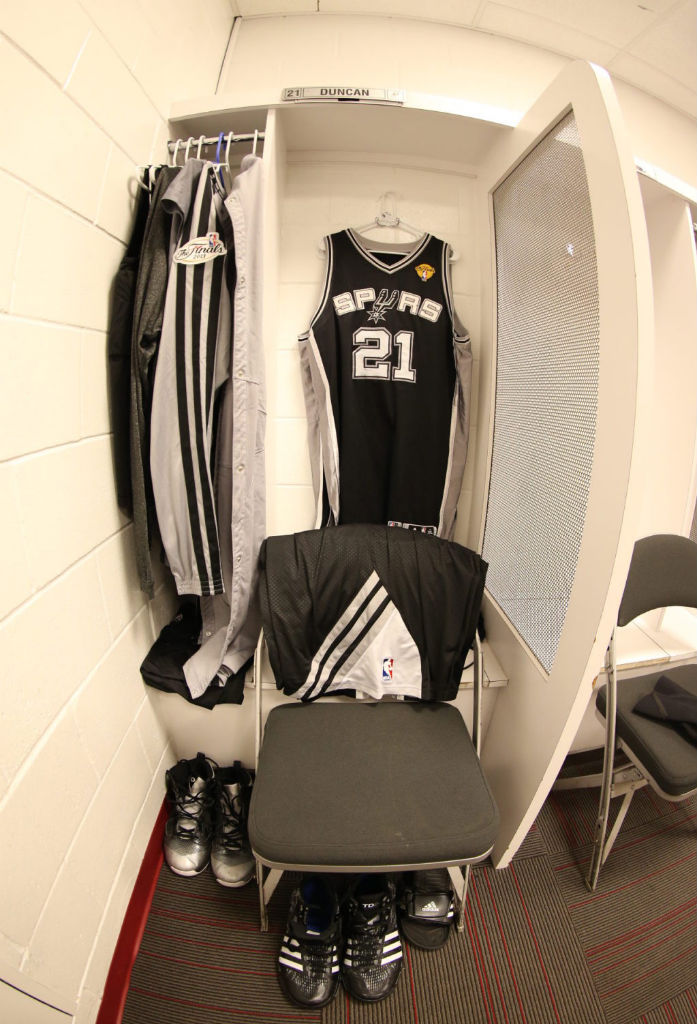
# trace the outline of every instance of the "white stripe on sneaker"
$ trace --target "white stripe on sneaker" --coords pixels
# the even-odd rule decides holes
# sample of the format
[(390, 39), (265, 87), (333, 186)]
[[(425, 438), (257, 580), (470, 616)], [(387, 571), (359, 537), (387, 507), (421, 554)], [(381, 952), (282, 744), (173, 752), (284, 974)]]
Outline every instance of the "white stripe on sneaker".
[(402, 958), (402, 951), (400, 946), (399, 951), (389, 956), (383, 957), (381, 961), (381, 966), (384, 966), (390, 963)]
[(296, 961), (290, 960), (282, 956), (279, 956), (279, 964), (283, 964), (283, 965), (299, 972), (304, 973), (304, 968), (302, 963)]

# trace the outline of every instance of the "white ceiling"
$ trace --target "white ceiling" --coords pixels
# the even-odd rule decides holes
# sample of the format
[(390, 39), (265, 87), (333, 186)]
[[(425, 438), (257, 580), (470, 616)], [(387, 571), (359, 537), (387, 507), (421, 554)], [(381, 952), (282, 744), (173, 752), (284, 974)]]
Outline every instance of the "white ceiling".
[(697, 0), (505, 0), (499, 3), (492, 0), (232, 0), (232, 6), (244, 17), (308, 13), (367, 14), (408, 17), (456, 25), (504, 36), (550, 50), (568, 57), (588, 59), (605, 67), (615, 76), (693, 116), (697, 116)]

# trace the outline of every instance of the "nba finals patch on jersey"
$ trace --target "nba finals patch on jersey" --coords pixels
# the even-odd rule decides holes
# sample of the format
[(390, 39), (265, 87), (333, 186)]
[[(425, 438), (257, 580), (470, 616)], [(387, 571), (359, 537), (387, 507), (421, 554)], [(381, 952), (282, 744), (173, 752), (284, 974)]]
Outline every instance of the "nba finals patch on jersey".
[(420, 279), (425, 282), (429, 280), (435, 273), (435, 268), (429, 264), (425, 263), (421, 263), (415, 267), (415, 269)]
[(224, 244), (220, 239), (218, 232), (210, 232), (205, 236), (201, 236), (191, 239), (175, 251), (173, 258), (174, 262), (185, 264), (200, 264), (208, 262), (220, 255), (225, 255), (227, 251)]

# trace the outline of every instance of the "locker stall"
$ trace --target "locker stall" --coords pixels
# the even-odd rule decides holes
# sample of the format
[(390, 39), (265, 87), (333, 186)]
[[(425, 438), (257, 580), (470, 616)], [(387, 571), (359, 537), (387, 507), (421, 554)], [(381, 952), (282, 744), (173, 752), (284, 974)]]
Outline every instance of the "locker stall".
[[(121, 503), (115, 469), (116, 426), (109, 377), (112, 295), (134, 231), (134, 208), (145, 206), (142, 169), (195, 154), (198, 140), (234, 133), (247, 141), (229, 146), (233, 174), (256, 139), (263, 166), (267, 533), (281, 534), (314, 526), (315, 508), (297, 343), (316, 307), (324, 272), (323, 235), (387, 215), (451, 242), (455, 309), (470, 332), (474, 359), (470, 444), (454, 539), (483, 553), (491, 565), (485, 603), (483, 765), (502, 815), (493, 863), (510, 871), (480, 868), (489, 890), (515, 890), (518, 928), (503, 935), (519, 978), (497, 1016), (573, 1020), (576, 1006), (603, 1014), (577, 930), (560, 943), (559, 887), (544, 893), (533, 848), (556, 815), (547, 793), (568, 757), (602, 742), (591, 706), (633, 542), (643, 532), (694, 530), (697, 471), (696, 190), (693, 2), (558, 5), (533, 2), (419, 5), (390, 0), (364, 5), (345, 0), (209, 0), (167, 8), (145, 3), (5, 5), (2, 39), (7, 98), (0, 187), (6, 213), (0, 279), (3, 541), (0, 637), (3, 653), (2, 815), (5, 871), (0, 903), (0, 1019), (108, 1022), (121, 1018), (130, 970), (162, 862), (165, 772), (201, 750), (223, 765), (254, 762), (254, 694), (250, 672), (242, 705), (220, 704), (210, 711), (144, 684), (139, 667), (180, 602), (154, 547), (154, 597), (140, 585), (136, 524)], [(159, 1019), (178, 1020), (169, 985), (197, 973), (182, 997), (181, 1020), (194, 1014), (192, 994), (215, 978), (225, 983), (224, 1014), (268, 1016), (269, 1005), (288, 1013), (266, 961), (257, 972), (209, 971), (158, 948), (143, 950), (161, 974)], [(619, 989), (607, 1006), (632, 1005), (631, 1020), (661, 1008), (692, 1020), (683, 943), (689, 924), (660, 951), (667, 970), (634, 957), (633, 992), (603, 969), (599, 979)], [(617, 640), (620, 666), (673, 664), (696, 658), (695, 617), (680, 613), (639, 618)], [(469, 905), (474, 941), (454, 970), (464, 1019), (472, 1018), (479, 977), (475, 902)], [(686, 850), (680, 884), (624, 888), (686, 901), (693, 832), (678, 838)], [(252, 885), (241, 900), (177, 890), (220, 910), (220, 924), (247, 907)], [(457, 702), (468, 722), (473, 714), (472, 669), (465, 669)], [(630, 921), (646, 936), (648, 958), (657, 957), (648, 899), (646, 916)], [(542, 948), (527, 956), (531, 918), (547, 926)], [(261, 948), (255, 917), (243, 919), (237, 938)], [(262, 673), (267, 709), (280, 700), (267, 664)], [(529, 866), (530, 919), (516, 887)], [(492, 1018), (494, 977), (476, 1019)], [(634, 846), (633, 880), (643, 881), (642, 847)], [(309, 102), (296, 90), (325, 88), (332, 94)], [(480, 948), (498, 940), (498, 910)], [(364, 233), (390, 241), (402, 235), (382, 227)], [(415, 971), (397, 997), (413, 998)], [(187, 952), (198, 941), (180, 920)], [(170, 899), (178, 881), (162, 869)], [(151, 1019), (136, 1003), (131, 1020)], [(209, 871), (197, 881), (219, 888)], [(579, 836), (593, 812), (577, 818)]]
[[(296, 340), (316, 309), (323, 272), (321, 238), (332, 231), (368, 222), (384, 210), (452, 242), (455, 307), (472, 335), (474, 365), (470, 446), (454, 539), (481, 551), (490, 565), (485, 607), (485, 686), (483, 763), (501, 810), (502, 826), (493, 861), (505, 867), (532, 823), (577, 733), (600, 670), (634, 540), (647, 528), (681, 528), (694, 497), (695, 398), (676, 366), (693, 359), (695, 272), (688, 199), (639, 173), (608, 73), (579, 61), (566, 67), (526, 113), (407, 91), (395, 102), (298, 101), (267, 90), (236, 105), (233, 91), (172, 105), (171, 139), (217, 136), (219, 132), (263, 132), (265, 174), (264, 325), (267, 380), (267, 533), (291, 533), (314, 526), (314, 510)], [(178, 756), (189, 756), (192, 740), (214, 756), (252, 758), (252, 700), (208, 714), (163, 693), (152, 696)], [(681, 401), (669, 404), (676, 421), (655, 426), (653, 409), (677, 383)], [(654, 488), (649, 482), (669, 470), (673, 460), (683, 488)], [(678, 430), (683, 445), (666, 460), (666, 439)], [(471, 702), (465, 677), (458, 702), (467, 711)]]

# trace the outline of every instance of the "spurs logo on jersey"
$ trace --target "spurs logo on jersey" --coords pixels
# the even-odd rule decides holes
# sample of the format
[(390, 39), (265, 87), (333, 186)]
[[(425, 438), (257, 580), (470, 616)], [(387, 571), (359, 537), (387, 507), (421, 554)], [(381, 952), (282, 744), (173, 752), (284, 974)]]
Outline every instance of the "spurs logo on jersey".
[(394, 289), (388, 298), (387, 288), (383, 288), (380, 292), (378, 298), (374, 300), (372, 308), (368, 315), (368, 320), (374, 323), (378, 323), (386, 318), (386, 311), (392, 308), (396, 305), (398, 297), (398, 292)]
[(450, 288), (447, 244), (427, 234), (410, 246), (372, 242), (347, 229), (327, 239), (328, 264), (322, 300), (307, 335), (300, 338), (307, 409), (317, 496), (325, 492), (322, 522), (422, 523), (421, 529), (450, 538), (465, 462), (471, 365), (470, 340), (455, 318)]

